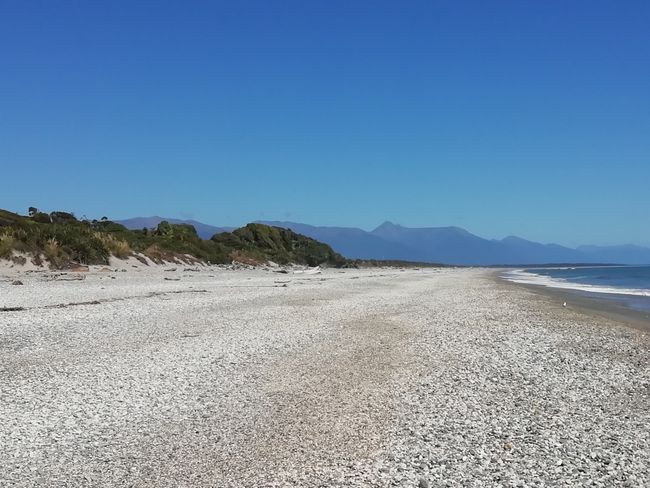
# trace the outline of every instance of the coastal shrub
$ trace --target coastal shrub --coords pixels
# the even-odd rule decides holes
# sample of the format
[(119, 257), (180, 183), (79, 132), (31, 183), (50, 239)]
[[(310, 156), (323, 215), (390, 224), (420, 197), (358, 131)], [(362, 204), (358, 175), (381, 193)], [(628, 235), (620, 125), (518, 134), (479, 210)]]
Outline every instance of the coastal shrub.
[(4, 234), (0, 236), (0, 258), (8, 258), (12, 255), (15, 245), (15, 239), (10, 235)]
[(124, 259), (128, 258), (131, 254), (131, 250), (129, 244), (123, 240), (113, 239), (106, 244), (111, 254), (120, 259)]
[(280, 264), (294, 263), (315, 266), (325, 264), (333, 266), (341, 266), (346, 263), (345, 259), (326, 244), (296, 233), (288, 229), (252, 223), (230, 233), (220, 233), (212, 237), (212, 241), (220, 243), (226, 247), (245, 252), (252, 258), (262, 262), (270, 260)]
[(285, 229), (258, 224), (252, 224), (232, 232), (219, 233), (209, 240), (201, 239), (193, 226), (186, 224), (172, 224), (162, 221), (156, 229), (130, 230), (120, 224), (105, 220), (77, 220), (72, 213), (62, 212), (42, 213), (33, 207), (30, 218), (0, 209), (0, 255), (11, 255), (12, 251), (31, 255), (34, 262), (40, 262), (43, 257), (54, 267), (60, 267), (72, 261), (85, 264), (107, 264), (110, 256), (125, 258), (134, 253), (141, 253), (156, 262), (190, 261), (197, 260), (213, 263), (228, 263), (235, 259), (248, 262), (262, 263), (270, 260), (282, 264), (288, 263), (307, 264), (313, 266), (323, 264), (339, 266), (348, 262), (327, 245)]
[(73, 223), (77, 223), (78, 221), (75, 216), (71, 213), (59, 211), (55, 211), (50, 213), (50, 218), (52, 223), (58, 224)]
[(121, 224), (108, 220), (104, 221), (93, 221), (92, 226), (95, 230), (108, 233), (128, 233), (130, 232), (126, 227)]
[(109, 253), (116, 257), (120, 259), (125, 259), (131, 255), (131, 249), (129, 245), (126, 241), (120, 239), (111, 234), (106, 233), (96, 232), (95, 237), (99, 239), (104, 245), (107, 249)]
[(94, 235), (94, 231), (89, 227), (80, 223), (76, 224), (72, 224), (65, 225), (59, 225), (43, 226), (43, 230), (48, 238), (54, 238), (60, 245), (72, 261), (87, 264), (108, 264), (108, 260), (110, 253), (102, 241)]
[(25, 219), (17, 214), (4, 210), (0, 209), (0, 227), (10, 226), (19, 224)]
[(62, 250), (60, 245), (56, 239), (51, 238), (46, 241), (43, 249), (43, 253), (52, 268), (59, 268), (68, 262), (68, 257), (64, 251)]
[(161, 221), (158, 225), (155, 231), (154, 232), (155, 235), (163, 236), (167, 236), (172, 234), (172, 226), (169, 222), (165, 221)]
[(42, 212), (36, 212), (31, 216), (32, 220), (38, 223), (42, 223), (47, 224), (51, 223), (51, 218), (49, 214)]
[(162, 221), (153, 232), (153, 235), (170, 238), (182, 241), (191, 241), (199, 239), (196, 229), (191, 224), (171, 224), (166, 221)]

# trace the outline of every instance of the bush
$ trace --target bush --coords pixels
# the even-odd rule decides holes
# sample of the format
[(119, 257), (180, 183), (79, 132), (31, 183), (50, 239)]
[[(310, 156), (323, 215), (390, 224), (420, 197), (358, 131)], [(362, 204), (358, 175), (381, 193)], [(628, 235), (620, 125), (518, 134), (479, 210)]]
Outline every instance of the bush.
[(0, 258), (9, 258), (12, 254), (16, 243), (14, 237), (10, 235), (5, 234), (0, 236)]
[(65, 212), (59, 211), (55, 211), (50, 213), (50, 218), (52, 223), (64, 224), (65, 223), (77, 223), (78, 221), (72, 213)]
[(37, 212), (33, 214), (31, 218), (36, 222), (40, 223), (44, 223), (48, 224), (51, 223), (51, 219), (49, 214), (41, 212)]
[(122, 240), (114, 239), (107, 244), (108, 248), (112, 255), (120, 259), (126, 259), (131, 255), (131, 251), (130, 247), (128, 243)]
[(60, 268), (69, 261), (67, 254), (63, 251), (58, 241), (53, 238), (49, 238), (45, 244), (43, 249), (43, 253), (52, 268)]
[(95, 237), (101, 241), (107, 249), (109, 253), (116, 257), (120, 259), (125, 259), (131, 255), (131, 249), (129, 245), (126, 241), (120, 239), (111, 234), (98, 232), (95, 232)]
[(325, 264), (336, 266), (342, 265), (347, 262), (328, 246), (289, 230), (257, 224), (250, 224), (244, 228), (216, 235), (210, 240), (201, 240), (192, 225), (161, 222), (155, 230), (128, 230), (124, 226), (107, 220), (95, 221), (79, 221), (70, 213), (63, 212), (41, 213), (34, 209), (30, 218), (0, 209), (0, 256), (11, 256), (12, 250), (31, 254), (34, 261), (40, 260), (43, 255), (53, 267), (60, 267), (71, 261), (87, 264), (107, 264), (111, 255), (124, 259), (134, 252), (143, 253), (154, 261), (175, 261), (200, 260), (213, 263), (226, 263), (234, 259), (260, 263), (270, 260), (280, 263), (293, 263), (314, 265)]

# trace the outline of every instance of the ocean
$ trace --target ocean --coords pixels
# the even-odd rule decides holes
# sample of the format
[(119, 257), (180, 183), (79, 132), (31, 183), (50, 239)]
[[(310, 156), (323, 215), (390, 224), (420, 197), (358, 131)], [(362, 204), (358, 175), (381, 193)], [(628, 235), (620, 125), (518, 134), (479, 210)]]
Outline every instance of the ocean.
[(646, 311), (650, 310), (650, 266), (601, 266), (599, 267), (569, 267), (547, 268), (531, 268), (509, 271), (504, 274), (504, 278), (514, 282), (539, 285), (555, 288), (571, 290), (597, 298), (618, 299), (630, 307)]

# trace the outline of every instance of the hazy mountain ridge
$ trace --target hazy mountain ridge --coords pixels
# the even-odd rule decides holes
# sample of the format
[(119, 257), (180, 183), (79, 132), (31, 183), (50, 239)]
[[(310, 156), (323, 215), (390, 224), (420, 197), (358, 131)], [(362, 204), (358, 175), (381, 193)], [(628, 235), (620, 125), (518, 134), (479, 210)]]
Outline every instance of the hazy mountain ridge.
[(357, 259), (378, 259), (409, 260), (409, 256), (414, 255), (414, 250), (402, 244), (388, 241), (361, 229), (344, 227), (321, 227), (292, 222), (280, 221), (261, 221), (260, 223), (277, 227), (288, 228), (298, 233), (328, 244), (338, 252), (347, 257)]
[[(511, 235), (501, 239), (485, 239), (459, 227), (435, 227), (411, 228), (388, 222), (383, 223), (371, 231), (350, 227), (316, 226), (291, 221), (258, 221), (264, 224), (288, 229), (329, 245), (337, 252), (350, 259), (400, 260), (465, 265), (498, 265), (570, 263), (650, 264), (650, 248), (632, 245), (608, 246), (583, 246), (572, 248), (551, 243), (543, 244)], [(194, 221), (151, 217), (176, 223), (189, 223), (197, 228), (197, 232), (202, 235), (199, 228), (211, 230), (206, 234), (209, 238), (215, 233), (228, 231), (232, 228), (212, 226)], [(147, 220), (137, 218), (119, 221), (128, 227), (137, 221), (137, 229)]]

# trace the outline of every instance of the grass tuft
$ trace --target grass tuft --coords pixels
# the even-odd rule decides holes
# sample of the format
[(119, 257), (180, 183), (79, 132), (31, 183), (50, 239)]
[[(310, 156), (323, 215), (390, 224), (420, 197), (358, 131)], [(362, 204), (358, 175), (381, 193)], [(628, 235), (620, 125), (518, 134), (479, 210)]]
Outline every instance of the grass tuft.
[(5, 234), (0, 236), (0, 258), (10, 258), (15, 248), (15, 241), (14, 237), (10, 235)]

